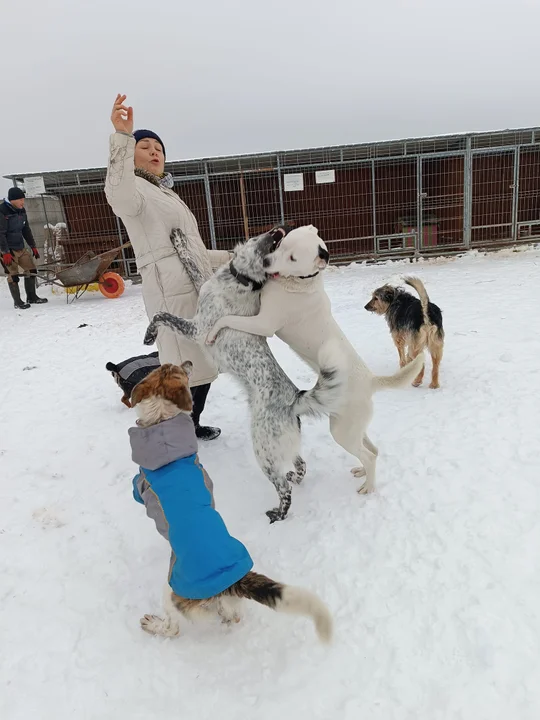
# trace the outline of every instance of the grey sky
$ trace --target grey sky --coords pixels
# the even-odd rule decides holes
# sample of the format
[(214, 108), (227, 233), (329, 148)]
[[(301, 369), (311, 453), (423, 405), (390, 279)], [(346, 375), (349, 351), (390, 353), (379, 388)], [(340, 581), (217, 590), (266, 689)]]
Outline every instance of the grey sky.
[(540, 3), (536, 0), (381, 0), (368, 3), (357, 0), (196, 0), (188, 1), (96, 0), (88, 4), (70, 0), (25, 0), (11, 21), (4, 19), (0, 46), (3, 74), (3, 89), (0, 110), (0, 174), (105, 165), (110, 111), (116, 92), (125, 92), (134, 108), (135, 126), (151, 128), (162, 136), (170, 159), (332, 144), (540, 124), (540, 98), (536, 86), (540, 56)]

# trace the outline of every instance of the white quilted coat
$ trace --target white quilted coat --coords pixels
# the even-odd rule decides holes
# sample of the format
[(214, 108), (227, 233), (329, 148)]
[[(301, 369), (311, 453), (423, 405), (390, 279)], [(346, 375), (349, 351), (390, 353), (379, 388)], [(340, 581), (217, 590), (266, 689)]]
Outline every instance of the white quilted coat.
[[(110, 136), (110, 154), (105, 189), (107, 199), (115, 214), (121, 218), (127, 230), (135, 255), (138, 269), (142, 278), (142, 289), (147, 315), (150, 320), (157, 311), (165, 311), (188, 319), (193, 317), (196, 310), (198, 295), (194, 286), (170, 241), (170, 233), (175, 228), (180, 228), (186, 237), (188, 248), (200, 269), (209, 277), (213, 269), (229, 260), (229, 252), (207, 250), (199, 234), (196, 219), (186, 204), (171, 190), (157, 186), (134, 174), (134, 160), (135, 140), (132, 136), (116, 132)], [(209, 383), (216, 379), (218, 372), (210, 356), (199, 346), (166, 328), (160, 328), (157, 341), (160, 362), (178, 364), (190, 359), (193, 363), (192, 386)]]

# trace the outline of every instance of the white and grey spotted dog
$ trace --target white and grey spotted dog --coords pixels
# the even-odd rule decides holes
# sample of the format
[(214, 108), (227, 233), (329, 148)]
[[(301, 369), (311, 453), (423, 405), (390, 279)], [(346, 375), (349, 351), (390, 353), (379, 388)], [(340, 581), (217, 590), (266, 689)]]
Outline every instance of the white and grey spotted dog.
[(254, 453), (261, 468), (278, 492), (280, 506), (267, 512), (271, 522), (285, 519), (291, 503), (291, 482), (301, 483), (306, 471), (306, 465), (300, 454), (300, 415), (318, 416), (333, 413), (341, 404), (347, 380), (345, 371), (339, 370), (338, 349), (331, 346), (325, 349), (325, 354), (319, 361), (320, 372), (317, 383), (311, 390), (301, 391), (296, 387), (277, 362), (268, 346), (266, 338), (232, 330), (222, 331), (212, 347), (205, 345), (206, 336), (219, 318), (228, 315), (254, 316), (260, 311), (260, 292), (267, 278), (264, 266), (264, 258), (275, 248), (288, 229), (281, 226), (237, 246), (230, 264), (224, 265), (206, 282), (186, 252), (181, 235), (174, 230), (171, 239), (195, 286), (200, 288), (197, 312), (191, 321), (161, 312), (155, 315), (147, 330), (144, 342), (148, 346), (154, 343), (160, 326), (166, 326), (197, 342), (212, 355), (220, 371), (230, 373), (237, 377), (247, 391), (251, 413), (251, 428)]

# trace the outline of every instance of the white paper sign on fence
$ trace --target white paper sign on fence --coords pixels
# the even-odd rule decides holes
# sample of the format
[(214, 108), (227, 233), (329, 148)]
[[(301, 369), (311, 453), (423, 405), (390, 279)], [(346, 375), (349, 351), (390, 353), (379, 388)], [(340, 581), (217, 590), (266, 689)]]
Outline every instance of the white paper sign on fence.
[(304, 191), (303, 173), (296, 173), (294, 174), (286, 174), (283, 176), (284, 184), (284, 190), (288, 192), (295, 191)]
[(27, 197), (36, 197), (42, 194), (46, 194), (46, 191), (43, 176), (34, 176), (25, 178), (24, 179), (24, 185)]
[(331, 183), (335, 183), (335, 169), (329, 170), (316, 171), (315, 175), (317, 184)]

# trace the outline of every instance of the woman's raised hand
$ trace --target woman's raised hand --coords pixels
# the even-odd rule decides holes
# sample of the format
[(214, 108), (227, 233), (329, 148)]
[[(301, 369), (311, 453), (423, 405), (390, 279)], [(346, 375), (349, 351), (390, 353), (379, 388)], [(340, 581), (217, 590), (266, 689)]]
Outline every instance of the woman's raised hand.
[(129, 134), (132, 134), (134, 125), (133, 122), (133, 108), (129, 106), (124, 105), (127, 95), (118, 94), (115, 101), (111, 115), (111, 120), (114, 127), (117, 132), (121, 132)]

